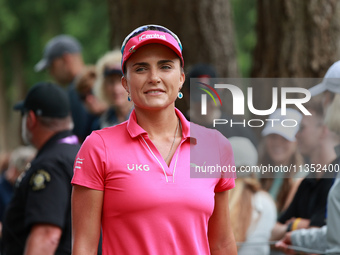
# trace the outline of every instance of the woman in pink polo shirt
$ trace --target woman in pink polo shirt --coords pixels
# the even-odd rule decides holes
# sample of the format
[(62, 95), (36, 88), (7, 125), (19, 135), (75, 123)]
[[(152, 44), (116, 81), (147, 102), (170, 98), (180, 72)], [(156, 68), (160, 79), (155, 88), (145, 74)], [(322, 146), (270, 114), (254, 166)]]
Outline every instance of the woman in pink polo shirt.
[(73, 255), (96, 254), (101, 228), (102, 230), (102, 254), (186, 254), (237, 254), (236, 246), (229, 219), (228, 200), (228, 190), (235, 186), (234, 175), (220, 171), (234, 168), (234, 161), (231, 146), (228, 140), (215, 130), (210, 130), (188, 122), (180, 111), (175, 108), (175, 100), (182, 97), (181, 89), (185, 79), (183, 68), (182, 46), (177, 36), (166, 28), (156, 25), (146, 25), (138, 28), (126, 37), (122, 46), (122, 69), (124, 73), (122, 83), (134, 105), (134, 109), (131, 114), (129, 120), (118, 125), (93, 132), (85, 141), (78, 154), (74, 167), (72, 205)]

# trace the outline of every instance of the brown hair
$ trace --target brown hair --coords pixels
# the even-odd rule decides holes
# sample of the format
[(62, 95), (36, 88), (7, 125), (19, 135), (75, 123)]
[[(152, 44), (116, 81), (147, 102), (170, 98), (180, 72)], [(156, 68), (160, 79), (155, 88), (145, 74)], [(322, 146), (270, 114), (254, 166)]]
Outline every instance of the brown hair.
[[(276, 203), (277, 209), (280, 214), (284, 206), (287, 199), (293, 183), (292, 178), (294, 176), (285, 176), (282, 183), (278, 194), (276, 199)], [(267, 165), (275, 166), (275, 164), (269, 155), (265, 147), (265, 141), (266, 139), (265, 136), (259, 146), (259, 160), (258, 164), (260, 165), (269, 166)], [(266, 173), (260, 180), (262, 187), (265, 191), (269, 191), (272, 187), (275, 176), (274, 173)], [(296, 150), (291, 157), (289, 165), (290, 164), (299, 166), (303, 164), (304, 161), (302, 155)]]
[(77, 92), (81, 95), (88, 93), (88, 91), (92, 91), (97, 76), (95, 67), (93, 66), (87, 66), (82, 72), (77, 79), (75, 83), (75, 85)]
[(236, 242), (244, 242), (246, 239), (248, 229), (251, 223), (253, 207), (252, 202), (252, 198), (256, 192), (258, 192), (261, 188), (260, 184), (257, 179), (250, 177), (245, 178), (239, 178), (235, 180), (235, 188), (230, 191), (230, 198), (229, 202), (231, 223)]
[(119, 49), (115, 49), (115, 50), (108, 52), (97, 61), (96, 66), (96, 71), (98, 75), (97, 79), (95, 83), (94, 90), (95, 95), (102, 101), (110, 104), (110, 101), (105, 91), (105, 87), (104, 84), (105, 80), (104, 71), (106, 67), (113, 66), (119, 66), (120, 68), (121, 60), (121, 53)]

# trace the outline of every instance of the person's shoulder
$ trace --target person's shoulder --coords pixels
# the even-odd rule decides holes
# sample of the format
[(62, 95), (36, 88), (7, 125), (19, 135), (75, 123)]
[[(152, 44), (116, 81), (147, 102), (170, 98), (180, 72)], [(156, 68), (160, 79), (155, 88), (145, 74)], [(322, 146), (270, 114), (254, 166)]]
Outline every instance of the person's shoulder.
[(254, 195), (254, 205), (257, 209), (257, 210), (262, 212), (270, 210), (275, 212), (276, 214), (276, 207), (275, 203), (273, 199), (268, 192), (262, 190), (257, 192)]
[(59, 155), (63, 155), (66, 157), (70, 156), (71, 157), (75, 155), (76, 154), (80, 147), (80, 143), (78, 142), (67, 142), (57, 141), (52, 145), (47, 148), (42, 154), (45, 156), (43, 157), (49, 157), (53, 158)]
[(194, 123), (190, 123), (190, 136), (196, 139), (198, 144), (201, 144), (205, 149), (214, 148), (219, 148), (224, 151), (226, 152), (231, 150), (231, 146), (230, 142), (222, 133), (215, 129), (211, 128), (204, 127)]
[(108, 127), (98, 130), (92, 131), (92, 133), (88, 136), (86, 138), (82, 145), (82, 147), (87, 146), (91, 146), (98, 145), (96, 146), (109, 145), (108, 143), (112, 144), (112, 141), (118, 142), (119, 141), (125, 137), (126, 137), (127, 131), (127, 123), (126, 121), (117, 125)]
[(274, 201), (270, 194), (267, 192), (263, 190), (259, 190), (261, 191), (257, 191), (254, 195), (255, 199), (261, 200), (264, 201), (269, 201), (270, 203), (273, 202), (274, 204)]
[(211, 136), (215, 137), (216, 136), (220, 138), (222, 137), (226, 139), (227, 139), (221, 132), (215, 129), (202, 126), (198, 124), (191, 122), (190, 123), (190, 130), (191, 134), (199, 136)]
[(127, 121), (126, 121), (124, 122), (123, 122), (114, 126), (106, 127), (99, 130), (96, 130), (92, 132), (90, 136), (98, 136), (102, 137), (113, 136), (119, 136), (123, 133), (121, 132), (126, 132), (127, 128)]

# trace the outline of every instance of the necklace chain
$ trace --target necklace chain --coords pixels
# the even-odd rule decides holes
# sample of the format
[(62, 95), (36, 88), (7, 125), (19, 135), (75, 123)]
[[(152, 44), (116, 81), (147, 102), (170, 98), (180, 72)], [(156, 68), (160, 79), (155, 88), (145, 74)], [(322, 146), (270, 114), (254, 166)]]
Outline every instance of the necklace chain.
[(178, 122), (176, 127), (176, 131), (175, 132), (173, 141), (171, 147), (167, 156), (165, 159), (165, 161), (166, 163), (170, 155), (174, 145), (178, 131), (180, 123), (180, 121), (178, 117)]

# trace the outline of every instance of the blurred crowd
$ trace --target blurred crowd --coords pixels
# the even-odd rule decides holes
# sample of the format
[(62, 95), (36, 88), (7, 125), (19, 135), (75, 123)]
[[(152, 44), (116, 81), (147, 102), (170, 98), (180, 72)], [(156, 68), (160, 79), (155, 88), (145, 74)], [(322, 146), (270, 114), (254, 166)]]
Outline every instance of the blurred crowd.
[[(219, 126), (219, 131), (229, 139), (233, 149), (236, 167), (239, 171), (242, 166), (268, 165), (280, 167), (295, 165), (299, 167), (298, 171), (261, 174), (253, 172), (238, 172), (235, 189), (231, 189), (229, 203), (231, 220), (234, 233), (238, 246), (238, 254), (245, 255), (293, 254), (299, 252), (322, 254), (340, 254), (339, 240), (340, 230), (338, 221), (340, 210), (339, 195), (334, 190), (339, 183), (334, 172), (324, 171), (310, 171), (310, 165), (325, 166), (333, 165), (335, 169), (339, 169), (340, 117), (337, 113), (340, 101), (340, 79), (336, 85), (328, 86), (327, 78), (340, 78), (340, 62), (336, 62), (329, 70), (319, 88), (326, 87), (312, 92), (312, 99), (303, 106), (313, 115), (302, 115), (297, 109), (289, 108), (285, 116), (280, 113), (282, 109), (278, 109), (267, 118), (281, 121), (283, 117), (296, 120), (298, 124), (293, 128), (285, 128), (273, 122), (267, 122), (259, 138), (249, 127), (239, 126), (235, 127)], [(116, 125), (127, 120), (134, 107), (121, 83), (123, 73), (121, 69), (121, 52), (117, 49), (107, 53), (99, 59), (95, 65), (85, 65), (82, 58), (80, 43), (73, 36), (61, 35), (50, 40), (45, 47), (43, 58), (35, 67), (35, 71), (48, 70), (51, 76), (68, 94), (73, 123), (73, 132), (81, 144), (92, 131)], [(4, 212), (12, 197), (16, 183), (20, 182), (21, 177), (41, 148), (34, 146), (20, 146), (10, 152), (0, 155), (0, 233), (4, 216)], [(209, 83), (209, 78), (219, 77), (214, 67), (208, 64), (196, 64), (188, 70), (185, 84), (183, 88), (184, 99), (178, 102), (178, 107), (188, 119), (201, 125), (211, 127), (211, 119), (229, 119), (234, 118), (213, 103), (209, 104), (212, 113), (204, 118), (194, 107), (200, 107), (200, 101), (190, 91), (190, 78), (200, 79), (202, 83)], [(44, 181), (48, 179), (45, 174)]]

